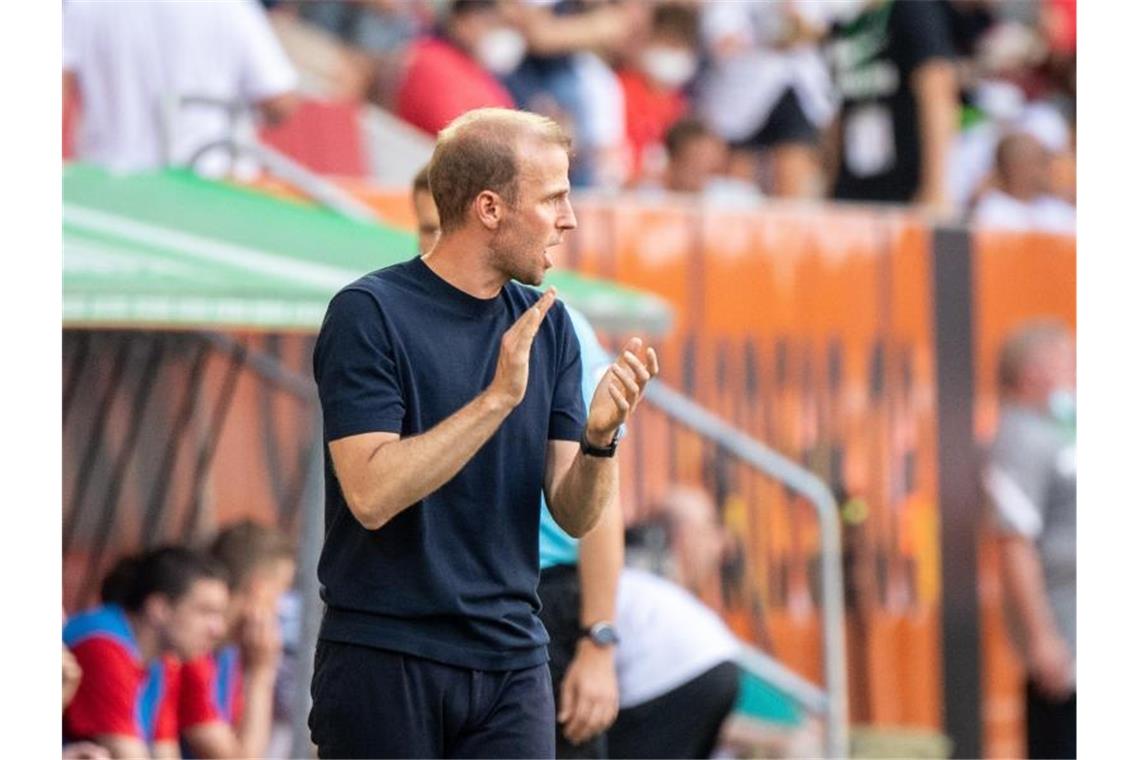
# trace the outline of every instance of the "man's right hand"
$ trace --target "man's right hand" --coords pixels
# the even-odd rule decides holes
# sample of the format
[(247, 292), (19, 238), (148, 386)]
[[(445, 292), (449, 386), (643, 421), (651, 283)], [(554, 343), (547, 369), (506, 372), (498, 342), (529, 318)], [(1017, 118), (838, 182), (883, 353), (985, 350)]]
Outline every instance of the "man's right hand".
[(1049, 635), (1040, 638), (1032, 643), (1029, 650), (1028, 666), (1030, 679), (1042, 695), (1057, 701), (1065, 699), (1073, 692), (1075, 681), (1072, 659), (1065, 640), (1055, 635)]
[(530, 353), (534, 338), (547, 312), (555, 301), (556, 289), (551, 286), (539, 299), (535, 304), (524, 312), (502, 337), (495, 375), (488, 390), (501, 398), (513, 408), (519, 404), (525, 395), (528, 381)]
[(248, 672), (275, 674), (282, 654), (283, 647), (279, 621), (274, 610), (264, 605), (259, 605), (246, 611), (241, 638), (243, 668)]

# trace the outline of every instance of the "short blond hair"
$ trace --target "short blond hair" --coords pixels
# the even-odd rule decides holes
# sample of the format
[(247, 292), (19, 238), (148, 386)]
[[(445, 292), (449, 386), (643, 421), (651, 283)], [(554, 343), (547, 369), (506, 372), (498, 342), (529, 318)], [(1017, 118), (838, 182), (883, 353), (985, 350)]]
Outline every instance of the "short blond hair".
[(483, 108), (469, 111), (458, 117), (441, 130), (428, 169), (430, 190), (439, 213), (441, 231), (445, 234), (462, 226), (471, 203), (482, 191), (489, 190), (501, 195), (509, 205), (517, 201), (519, 167), (519, 144), (524, 138), (559, 145), (570, 153), (571, 139), (554, 120), (530, 112), (500, 108)]

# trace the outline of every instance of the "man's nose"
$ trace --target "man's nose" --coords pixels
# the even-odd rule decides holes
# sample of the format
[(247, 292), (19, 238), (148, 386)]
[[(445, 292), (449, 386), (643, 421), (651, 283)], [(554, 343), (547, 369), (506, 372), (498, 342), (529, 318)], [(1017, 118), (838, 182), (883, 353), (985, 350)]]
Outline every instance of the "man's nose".
[(577, 228), (577, 220), (571, 205), (567, 200), (564, 209), (558, 220), (557, 225), (559, 229), (566, 230), (571, 230)]

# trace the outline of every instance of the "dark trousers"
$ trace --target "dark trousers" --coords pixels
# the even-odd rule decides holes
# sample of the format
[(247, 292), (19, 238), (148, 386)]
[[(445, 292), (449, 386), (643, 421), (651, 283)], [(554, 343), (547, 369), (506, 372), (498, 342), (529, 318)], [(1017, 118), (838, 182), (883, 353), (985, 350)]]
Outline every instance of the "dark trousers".
[(673, 690), (646, 703), (622, 710), (608, 733), (609, 752), (610, 758), (709, 758), (715, 748), (722, 724), (733, 708), (737, 697), (740, 676), (738, 666), (732, 662), (724, 662)]
[(1026, 683), (1026, 711), (1027, 753), (1029, 758), (1076, 758), (1077, 745), (1076, 732), (1076, 692), (1068, 698), (1059, 702), (1053, 701), (1039, 693), (1031, 682)]
[(549, 671), (545, 664), (514, 671), (482, 671), (456, 667), (391, 651), (324, 640), (318, 642), (311, 690), (313, 701), (308, 724), (320, 758), (554, 758), (554, 710)]
[[(539, 616), (550, 637), (548, 648), (550, 658), (549, 665), (556, 703), (560, 701), (561, 685), (569, 665), (575, 654), (580, 630), (580, 582), (576, 565), (558, 565), (541, 571), (538, 593), (542, 604)], [(560, 724), (556, 729), (555, 756), (561, 760), (594, 760), (607, 757), (605, 732), (576, 746), (566, 739)]]

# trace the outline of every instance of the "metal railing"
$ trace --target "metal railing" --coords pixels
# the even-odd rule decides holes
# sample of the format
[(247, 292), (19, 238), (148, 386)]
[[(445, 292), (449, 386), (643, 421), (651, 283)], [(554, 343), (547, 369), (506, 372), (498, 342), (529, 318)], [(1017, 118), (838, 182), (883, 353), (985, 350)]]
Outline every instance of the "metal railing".
[(840, 517), (836, 501), (825, 483), (810, 471), (757, 441), (662, 382), (656, 380), (646, 388), (645, 401), (670, 418), (717, 445), (749, 466), (807, 499), (814, 507), (820, 528), (821, 598), (823, 625), (823, 652), (824, 687), (820, 689), (776, 661), (756, 651), (746, 651), (741, 662), (809, 710), (823, 715), (825, 731), (825, 750), (828, 757), (845, 757), (848, 751), (845, 633)]

